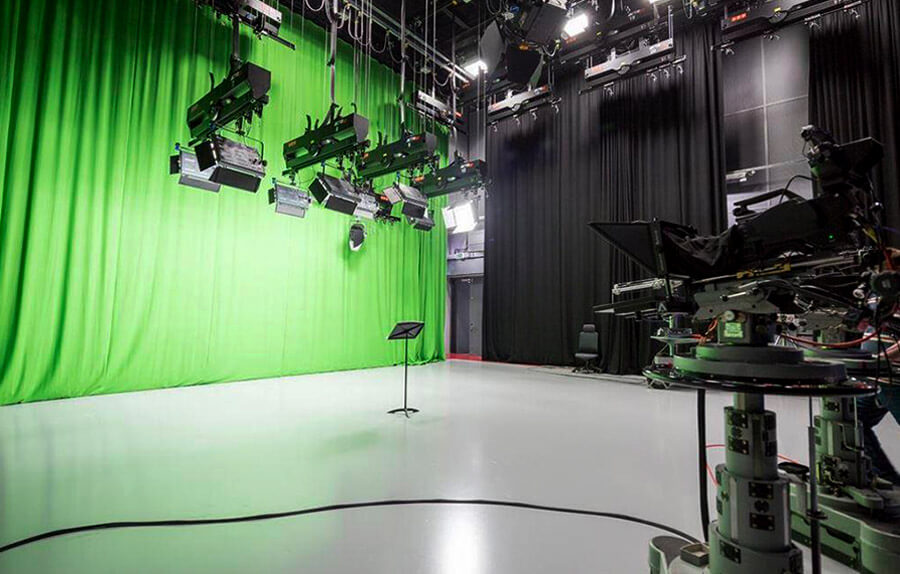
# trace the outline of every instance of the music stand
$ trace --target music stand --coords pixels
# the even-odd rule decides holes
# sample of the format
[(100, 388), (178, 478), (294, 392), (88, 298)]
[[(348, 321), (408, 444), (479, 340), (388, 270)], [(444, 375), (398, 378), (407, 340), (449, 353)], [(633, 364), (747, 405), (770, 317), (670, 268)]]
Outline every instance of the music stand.
[(404, 396), (403, 407), (390, 410), (387, 414), (395, 414), (402, 411), (408, 419), (410, 412), (417, 413), (418, 409), (407, 407), (408, 370), (408, 344), (409, 340), (417, 338), (424, 326), (424, 322), (407, 321), (409, 322), (398, 322), (393, 329), (387, 338), (389, 340), (404, 340)]

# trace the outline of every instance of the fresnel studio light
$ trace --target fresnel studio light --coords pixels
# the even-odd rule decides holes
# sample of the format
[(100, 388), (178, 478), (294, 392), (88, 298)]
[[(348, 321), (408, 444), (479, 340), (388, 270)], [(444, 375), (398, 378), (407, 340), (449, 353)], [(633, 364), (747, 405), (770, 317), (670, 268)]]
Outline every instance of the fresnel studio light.
[(255, 192), (265, 174), (266, 165), (261, 149), (224, 137), (222, 131), (230, 131), (245, 141), (250, 139), (247, 133), (254, 117), (261, 117), (263, 108), (269, 101), (268, 93), (271, 85), (271, 75), (269, 71), (250, 62), (242, 61), (240, 55), (240, 25), (246, 25), (257, 35), (270, 37), (293, 49), (293, 45), (278, 37), (281, 13), (263, 2), (256, 0), (206, 0), (198, 3), (211, 6), (217, 13), (230, 19), (232, 28), (232, 48), (229, 75), (188, 108), (187, 121), (191, 138), (188, 146), (193, 148), (193, 154), (176, 144), (177, 153), (170, 161), (170, 172), (179, 174), (179, 183), (217, 192), (222, 185)]

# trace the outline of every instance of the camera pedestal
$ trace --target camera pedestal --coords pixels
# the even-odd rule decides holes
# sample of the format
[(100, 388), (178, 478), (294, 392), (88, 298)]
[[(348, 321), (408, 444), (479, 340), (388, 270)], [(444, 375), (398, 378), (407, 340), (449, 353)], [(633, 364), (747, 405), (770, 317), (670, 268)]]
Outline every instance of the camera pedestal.
[[(675, 544), (657, 537), (650, 545), (650, 571), (654, 574), (756, 574), (770, 573), (802, 574), (804, 570), (801, 551), (792, 541), (790, 504), (793, 478), (779, 471), (777, 460), (776, 421), (774, 412), (765, 410), (764, 394), (807, 396), (853, 396), (874, 393), (874, 386), (847, 379), (843, 366), (803, 360), (802, 354), (769, 345), (752, 344), (748, 345), (700, 345), (689, 355), (676, 355), (672, 369), (649, 368), (644, 373), (646, 377), (664, 379), (675, 385), (735, 392), (734, 405), (725, 409), (726, 439), (726, 461), (715, 469), (719, 486), (716, 499), (718, 519), (708, 525), (709, 544), (700, 558), (686, 540), (676, 556), (672, 549)], [(814, 481), (807, 511), (803, 506), (804, 520), (810, 521), (810, 539), (818, 537), (819, 510)], [(815, 432), (810, 423), (810, 451), (814, 452)], [(813, 550), (813, 572), (817, 570), (819, 555)]]

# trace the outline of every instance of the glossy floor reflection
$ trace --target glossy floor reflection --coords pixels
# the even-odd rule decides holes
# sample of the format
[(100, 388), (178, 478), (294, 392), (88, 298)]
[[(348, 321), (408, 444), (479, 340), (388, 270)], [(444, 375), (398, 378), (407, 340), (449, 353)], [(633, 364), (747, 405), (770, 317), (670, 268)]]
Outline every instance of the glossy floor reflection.
[[(107, 396), (0, 408), (0, 544), (55, 528), (95, 522), (237, 515), (373, 499), (433, 497), (494, 498), (630, 513), (699, 534), (695, 461), (694, 393), (683, 391), (651, 391), (639, 385), (568, 377), (535, 368), (457, 361), (410, 368), (410, 404), (423, 410), (411, 419), (384, 414), (402, 401), (402, 367)], [(0, 555), (0, 572), (120, 572), (503, 573), (645, 573), (647, 540), (658, 533), (648, 527), (594, 518), (484, 507), (405, 507), (354, 510), (249, 524), (95, 532), (49, 540)], [(772, 398), (768, 403), (779, 415), (780, 451), (805, 462), (805, 400)], [(721, 408), (731, 400), (727, 394), (709, 395), (710, 442), (722, 441)], [(891, 455), (900, 461), (900, 429), (889, 419), (878, 429)], [(851, 572), (826, 559), (826, 572)], [(710, 462), (721, 460), (722, 453), (713, 451)]]

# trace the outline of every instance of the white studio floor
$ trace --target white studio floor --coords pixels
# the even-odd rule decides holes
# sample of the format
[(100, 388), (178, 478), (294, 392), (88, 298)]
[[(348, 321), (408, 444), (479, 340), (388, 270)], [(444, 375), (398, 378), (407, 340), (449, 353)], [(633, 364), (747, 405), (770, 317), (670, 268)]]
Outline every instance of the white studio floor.
[[(562, 376), (548, 369), (459, 361), (410, 368), (410, 404), (423, 410), (409, 419), (385, 414), (402, 401), (402, 367), (397, 367), (75, 399), (0, 408), (0, 545), (44, 531), (88, 523), (255, 514), (338, 503), (394, 498), (493, 498), (625, 513), (660, 522), (699, 535), (694, 392), (653, 391), (633, 382)], [(559, 573), (627, 574), (646, 572), (647, 540), (661, 532), (645, 526), (606, 519), (505, 508), (442, 506), (357, 509), (243, 524), (98, 531), (47, 540), (0, 554), (0, 572), (250, 572), (502, 574)], [(779, 451), (805, 463), (806, 399), (769, 398), (768, 405), (779, 414)], [(722, 442), (721, 407), (730, 402), (729, 394), (708, 393), (709, 442)], [(900, 463), (900, 428), (888, 417), (878, 430), (892, 458)], [(852, 572), (825, 558), (825, 572)], [(710, 451), (712, 464), (722, 460), (722, 451)]]

